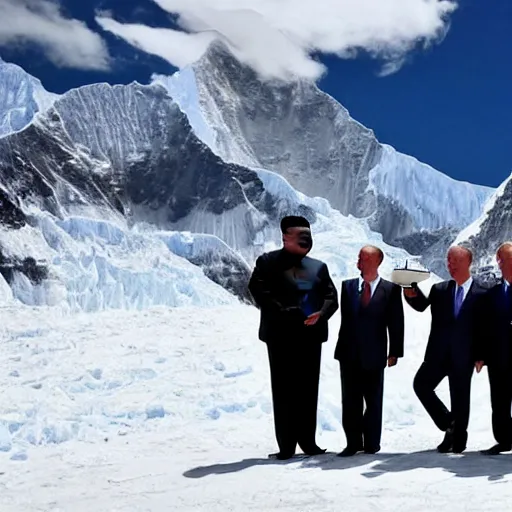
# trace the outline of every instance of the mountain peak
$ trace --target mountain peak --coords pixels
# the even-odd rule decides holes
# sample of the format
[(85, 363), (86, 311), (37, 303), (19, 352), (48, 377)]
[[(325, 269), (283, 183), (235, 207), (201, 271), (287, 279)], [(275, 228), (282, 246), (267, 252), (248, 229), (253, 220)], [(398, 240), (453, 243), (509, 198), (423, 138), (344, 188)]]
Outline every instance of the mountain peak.
[(15, 64), (6, 62), (0, 58), (0, 138), (25, 128), (32, 120), (38, 112), (47, 110), (59, 96), (49, 92), (44, 88), (40, 80), (27, 73), (23, 68)]

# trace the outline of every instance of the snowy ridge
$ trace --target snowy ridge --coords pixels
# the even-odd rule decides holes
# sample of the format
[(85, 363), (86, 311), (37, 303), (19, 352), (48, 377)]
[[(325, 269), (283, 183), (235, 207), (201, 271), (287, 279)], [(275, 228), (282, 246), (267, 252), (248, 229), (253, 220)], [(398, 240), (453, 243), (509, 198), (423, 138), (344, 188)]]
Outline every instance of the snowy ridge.
[[(315, 212), (316, 219), (311, 225), (313, 237), (313, 248), (310, 255), (324, 261), (328, 264), (331, 275), (337, 280), (349, 278), (357, 274), (356, 264), (359, 251), (364, 244), (375, 244), (385, 252), (385, 258), (379, 271), (383, 277), (389, 278), (394, 267), (412, 257), (404, 250), (384, 243), (381, 234), (371, 231), (366, 220), (343, 215), (331, 207), (328, 201), (323, 198), (310, 198), (294, 189), (282, 176), (274, 172), (258, 169), (258, 174), (264, 185), (265, 189), (280, 199), (285, 203), (284, 210), (302, 205)], [(281, 246), (281, 234), (278, 226), (269, 226), (265, 233), (265, 238), (270, 241), (265, 246), (265, 250), (271, 250)], [(438, 278), (434, 275), (431, 279), (435, 282)]]
[(151, 78), (151, 85), (157, 84), (161, 86), (168, 92), (170, 96), (178, 105), (182, 111), (187, 117), (196, 135), (208, 146), (215, 152), (215, 146), (214, 135), (211, 128), (205, 121), (199, 102), (199, 94), (197, 89), (198, 85), (192, 68), (187, 67), (170, 76), (164, 75), (153, 74)]
[(374, 191), (395, 202), (399, 202), (414, 220), (416, 229), (434, 230), (448, 226), (457, 227), (462, 227), (471, 222), (481, 214), (483, 207), (494, 192), (493, 188), (455, 180), (410, 156), (397, 152), (393, 147), (383, 144), (380, 162), (369, 173), (369, 189)]
[(500, 185), (495, 193), (489, 200), (485, 206), (483, 214), (474, 222), (461, 231), (454, 242), (461, 243), (470, 247), (474, 255), (474, 266), (479, 268), (480, 272), (488, 278), (489, 284), (501, 275), (496, 260), (496, 252), (501, 243), (512, 240), (512, 174)]
[(4, 62), (0, 57), (0, 138), (9, 134), (20, 130), (27, 126), (34, 118), (38, 112), (43, 112), (50, 108), (59, 96), (45, 90), (40, 81), (27, 73), (20, 67), (14, 64)]
[[(410, 234), (443, 228), (461, 229), (480, 215), (484, 204), (493, 192), (492, 188), (456, 181), (411, 157), (399, 153), (389, 146), (378, 142), (372, 131), (353, 119), (344, 107), (314, 84), (304, 81), (289, 83), (277, 81), (262, 82), (252, 70), (238, 62), (226, 46), (216, 41), (198, 62), (170, 77), (154, 75), (151, 83), (163, 85), (189, 118), (195, 132), (222, 160), (254, 168), (268, 169), (284, 176), (294, 188), (310, 196), (324, 197), (341, 213), (370, 219), (372, 228), (382, 233), (387, 243), (397, 243)], [(407, 177), (422, 185), (421, 191), (414, 189)]]
[(473, 222), (465, 227), (459, 234), (453, 244), (462, 244), (467, 242), (470, 238), (478, 235), (482, 225), (488, 217), (490, 213), (495, 207), (497, 202), (503, 195), (507, 187), (510, 183), (512, 179), (512, 173), (511, 176), (504, 181), (500, 185), (488, 200), (484, 206), (482, 214)]

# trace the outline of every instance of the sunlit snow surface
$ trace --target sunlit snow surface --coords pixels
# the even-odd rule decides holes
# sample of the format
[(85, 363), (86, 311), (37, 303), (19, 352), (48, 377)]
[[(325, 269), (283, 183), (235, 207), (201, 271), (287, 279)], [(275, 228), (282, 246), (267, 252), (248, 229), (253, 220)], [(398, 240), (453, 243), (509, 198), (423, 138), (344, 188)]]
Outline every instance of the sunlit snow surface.
[[(492, 485), (507, 482), (512, 471), (508, 454), (493, 459), (474, 452), (492, 443), (486, 371), (474, 378), (468, 454), (461, 456), (441, 455), (432, 451), (442, 438), (419, 404), (412, 390), (412, 380), (423, 356), (430, 313), (418, 314), (407, 308), (405, 358), (394, 368), (386, 371), (383, 449), (377, 456), (360, 455), (344, 460), (334, 456), (346, 443), (340, 424), (341, 405), (338, 367), (332, 356), (340, 316), (332, 319), (330, 341), (324, 345), (318, 416), (318, 443), (332, 452), (322, 457), (298, 458), (287, 463), (267, 461), (266, 455), (275, 449), (266, 346), (257, 340), (258, 311), (248, 306), (228, 306), (215, 308), (153, 308), (143, 311), (115, 311), (62, 317), (49, 308), (3, 307), (1, 324), (0, 471), (0, 511), (167, 511), (273, 510), (338, 511), (342, 499), (343, 509), (360, 511), (505, 510), (512, 495), (511, 485)], [(442, 397), (448, 398), (445, 382), (440, 387)]]

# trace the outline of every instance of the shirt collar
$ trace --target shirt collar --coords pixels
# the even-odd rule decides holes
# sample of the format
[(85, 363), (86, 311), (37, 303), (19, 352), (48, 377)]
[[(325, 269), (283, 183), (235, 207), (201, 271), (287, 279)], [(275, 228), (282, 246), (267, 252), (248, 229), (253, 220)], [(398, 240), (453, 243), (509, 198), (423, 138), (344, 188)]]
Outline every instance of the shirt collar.
[(469, 289), (472, 283), (473, 279), (471, 276), (460, 286), (464, 289), (464, 291), (470, 290)]
[[(370, 286), (374, 286), (377, 285), (381, 278), (380, 275), (377, 275), (377, 276), (373, 281), (369, 282)], [(363, 282), (364, 281), (362, 276), (360, 274), (359, 279), (359, 285), (361, 286)]]

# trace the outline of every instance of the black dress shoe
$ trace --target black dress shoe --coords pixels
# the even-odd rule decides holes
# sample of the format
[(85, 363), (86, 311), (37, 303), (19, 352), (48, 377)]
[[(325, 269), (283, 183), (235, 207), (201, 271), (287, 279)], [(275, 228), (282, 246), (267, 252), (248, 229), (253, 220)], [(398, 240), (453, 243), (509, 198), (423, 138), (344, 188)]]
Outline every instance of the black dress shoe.
[(292, 458), (295, 454), (290, 452), (291, 453), (280, 452), (276, 452), (278, 453), (269, 454), (268, 457), (270, 459), (284, 460), (288, 460)]
[(380, 445), (379, 447), (365, 447), (364, 449), (364, 453), (367, 454), (375, 454), (379, 452), (381, 448), (380, 449)]
[(468, 437), (467, 432), (455, 432), (453, 439), (452, 449), (453, 453), (459, 454), (464, 452), (467, 446), (467, 439)]
[(497, 455), (503, 452), (511, 451), (512, 447), (511, 445), (507, 445), (499, 443), (486, 450), (482, 450), (481, 453), (485, 455)]
[(449, 427), (446, 431), (445, 436), (442, 442), (438, 445), (437, 450), (440, 453), (448, 453), (452, 451), (453, 449), (454, 432), (453, 427)]
[(460, 454), (464, 452), (466, 448), (466, 443), (460, 443), (454, 442), (453, 445), (452, 449), (453, 453)]
[(355, 447), (347, 446), (343, 451), (337, 454), (337, 456), (341, 457), (345, 457), (352, 456), (359, 452), (360, 451), (362, 451), (362, 448), (358, 447)]
[(305, 449), (303, 449), (304, 454), (309, 455), (307, 456), (312, 456), (324, 454), (326, 451), (326, 449), (323, 449), (317, 446), (314, 447)]

